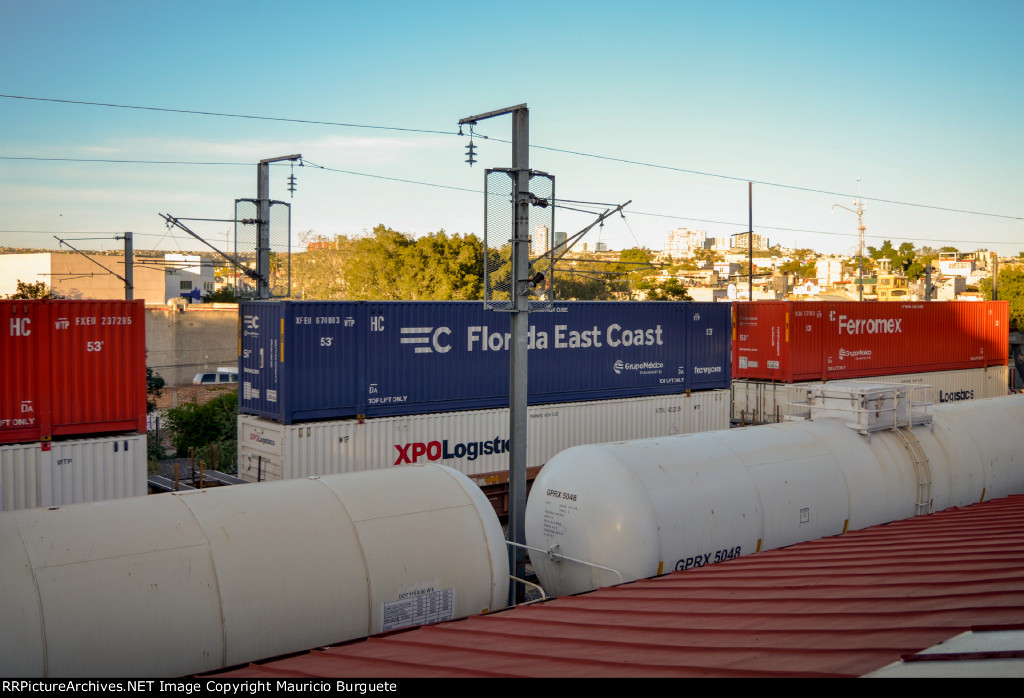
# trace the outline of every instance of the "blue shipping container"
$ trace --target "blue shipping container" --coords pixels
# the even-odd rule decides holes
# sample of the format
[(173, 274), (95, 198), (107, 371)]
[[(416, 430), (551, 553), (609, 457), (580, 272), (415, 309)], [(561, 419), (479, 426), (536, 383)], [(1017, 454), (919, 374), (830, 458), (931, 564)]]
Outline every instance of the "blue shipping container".
[[(308, 420), (417, 414), (508, 406), (510, 314), (485, 310), (479, 302), (373, 302), (267, 301), (241, 303), (240, 379), (239, 410), (288, 424)], [(729, 304), (658, 302), (556, 302), (553, 312), (530, 313), (528, 390), (531, 404), (618, 398), (726, 388), (730, 381), (731, 314)]]

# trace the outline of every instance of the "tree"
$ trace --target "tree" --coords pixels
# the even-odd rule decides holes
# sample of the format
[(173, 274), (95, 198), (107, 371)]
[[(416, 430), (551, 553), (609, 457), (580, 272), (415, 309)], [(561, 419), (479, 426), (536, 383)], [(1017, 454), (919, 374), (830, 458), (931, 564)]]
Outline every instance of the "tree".
[(317, 240), (310, 250), (293, 259), (293, 276), (296, 280), (296, 291), (306, 298), (360, 300), (474, 300), (482, 298), (483, 248), (481, 240), (474, 235), (449, 235), (442, 230), (418, 238), (378, 225), (370, 234), (356, 238), (338, 236), (332, 242)]
[(234, 287), (228, 285), (207, 294), (203, 297), (203, 301), (207, 303), (237, 303), (242, 299), (235, 291)]
[(148, 366), (146, 370), (147, 402), (147, 414), (153, 412), (156, 408), (156, 398), (160, 397), (166, 384), (165, 379)]
[(647, 301), (693, 301), (686, 288), (676, 278), (669, 278), (663, 284), (658, 284), (646, 279), (635, 284), (635, 289), (645, 292)]
[[(190, 447), (195, 457), (219, 470), (230, 472), (236, 468), (237, 448), (237, 389), (225, 393), (202, 405), (192, 402), (168, 410), (166, 422), (177, 457), (188, 457)], [(216, 459), (212, 456), (216, 450)]]
[[(1007, 300), (1009, 305), (1009, 331), (1024, 331), (1024, 268), (1019, 265), (1014, 265), (1001, 268), (998, 277), (998, 300)], [(979, 283), (979, 289), (987, 300), (992, 300), (992, 278), (984, 278)]]
[(20, 280), (17, 280), (15, 293), (7, 296), (8, 299), (15, 299), (19, 300), (32, 299), (59, 299), (63, 297), (51, 289), (45, 282), (41, 281), (33, 283), (27, 283)]
[(554, 277), (554, 298), (560, 300), (608, 300), (612, 297), (608, 284), (602, 279), (560, 271)]

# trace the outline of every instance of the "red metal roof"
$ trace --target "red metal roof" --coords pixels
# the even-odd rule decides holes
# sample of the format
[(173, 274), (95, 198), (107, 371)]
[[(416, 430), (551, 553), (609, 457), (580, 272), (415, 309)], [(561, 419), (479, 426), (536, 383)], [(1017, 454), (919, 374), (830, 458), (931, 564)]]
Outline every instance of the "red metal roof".
[(1024, 499), (1022, 495), (879, 526), (714, 565), (500, 612), (376, 637), (219, 672), (224, 678), (313, 677), (646, 677), (745, 676), (856, 677), (872, 671), (975, 627), (1020, 629), (1024, 621)]

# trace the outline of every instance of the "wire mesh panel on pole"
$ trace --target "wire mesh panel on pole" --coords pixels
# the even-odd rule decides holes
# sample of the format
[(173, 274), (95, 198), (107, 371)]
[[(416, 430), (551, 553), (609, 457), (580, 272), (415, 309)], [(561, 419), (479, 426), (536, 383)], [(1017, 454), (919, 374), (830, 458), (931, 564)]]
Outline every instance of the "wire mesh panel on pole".
[[(484, 274), (484, 303), (487, 308), (500, 311), (511, 311), (514, 307), (512, 296), (513, 283), (511, 254), (515, 223), (515, 212), (512, 199), (514, 184), (514, 170), (507, 168), (486, 169), (485, 177)], [(530, 203), (528, 227), (530, 234), (530, 264), (527, 278), (531, 280), (528, 291), (532, 309), (544, 309), (552, 307), (551, 276), (554, 266), (554, 177), (545, 173), (530, 172)]]
[[(270, 275), (269, 284), (272, 297), (291, 297), (290, 252), (290, 204), (278, 201), (269, 201), (269, 232)], [(259, 243), (258, 219), (259, 201), (254, 199), (237, 199), (235, 203), (235, 256), (255, 269)], [(241, 274), (236, 274), (236, 294), (241, 295), (252, 295), (251, 279)]]

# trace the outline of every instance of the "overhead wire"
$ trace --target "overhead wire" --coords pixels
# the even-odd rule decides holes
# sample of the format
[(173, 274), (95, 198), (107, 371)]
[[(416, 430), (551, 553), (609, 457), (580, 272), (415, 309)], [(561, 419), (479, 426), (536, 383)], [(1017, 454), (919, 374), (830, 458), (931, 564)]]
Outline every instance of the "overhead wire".
[[(460, 131), (451, 131), (329, 121), (230, 113), (199, 110), (157, 107), (17, 95), (0, 94), (0, 98), (115, 108), (194, 115), (330, 126), (458, 136), (464, 137)], [(759, 185), (833, 196), (852, 197), (852, 194), (768, 181), (672, 166), (543, 145), (531, 144), (529, 148), (631, 165), (740, 182), (751, 182)], [(873, 197), (857, 194), (857, 198), (869, 201), (973, 215), (985, 216), (1024, 221), (1024, 216), (1017, 216)], [(512, 143), (509, 139), (490, 137), (480, 133), (473, 133), (475, 137), (505, 143)]]

